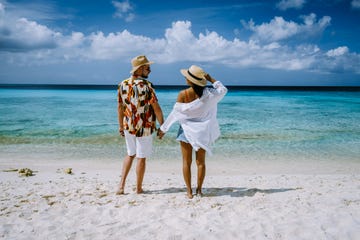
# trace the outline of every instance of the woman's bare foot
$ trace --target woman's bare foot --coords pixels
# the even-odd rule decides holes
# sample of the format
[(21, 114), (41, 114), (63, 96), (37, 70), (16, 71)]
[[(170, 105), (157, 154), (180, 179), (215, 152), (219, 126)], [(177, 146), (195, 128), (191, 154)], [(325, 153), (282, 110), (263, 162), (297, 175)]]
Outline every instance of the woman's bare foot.
[(196, 191), (196, 195), (202, 197), (203, 195), (202, 191), (200, 191), (202, 190), (197, 188)]
[(119, 188), (119, 189), (116, 193), (116, 195), (123, 195), (124, 193), (124, 189), (123, 188)]
[(144, 193), (143, 189), (139, 189), (135, 192), (138, 194), (140, 194)]

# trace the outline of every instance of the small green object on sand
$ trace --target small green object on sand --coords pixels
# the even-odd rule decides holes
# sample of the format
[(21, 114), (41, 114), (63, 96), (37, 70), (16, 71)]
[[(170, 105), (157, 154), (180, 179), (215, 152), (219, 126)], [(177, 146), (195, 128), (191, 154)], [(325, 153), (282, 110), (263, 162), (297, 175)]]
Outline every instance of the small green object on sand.
[(27, 168), (21, 168), (23, 169), (19, 169), (18, 172), (20, 176), (26, 176), (24, 177), (33, 176), (33, 171), (31, 169)]
[(73, 168), (67, 168), (63, 171), (68, 174), (73, 174), (72, 169)]

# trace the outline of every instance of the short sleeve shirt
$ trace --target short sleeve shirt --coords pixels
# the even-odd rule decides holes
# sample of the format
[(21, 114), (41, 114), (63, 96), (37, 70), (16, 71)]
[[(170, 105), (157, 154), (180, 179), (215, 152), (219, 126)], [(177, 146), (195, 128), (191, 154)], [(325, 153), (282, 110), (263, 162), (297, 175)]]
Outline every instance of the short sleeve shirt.
[(129, 131), (129, 133), (134, 135), (138, 137), (148, 136), (152, 134), (156, 128), (156, 117), (153, 109), (151, 105), (153, 103), (158, 102), (158, 100), (154, 89), (152, 83), (146, 80), (141, 78), (134, 79), (129, 78), (121, 82), (118, 87), (118, 103), (124, 105), (124, 129)]

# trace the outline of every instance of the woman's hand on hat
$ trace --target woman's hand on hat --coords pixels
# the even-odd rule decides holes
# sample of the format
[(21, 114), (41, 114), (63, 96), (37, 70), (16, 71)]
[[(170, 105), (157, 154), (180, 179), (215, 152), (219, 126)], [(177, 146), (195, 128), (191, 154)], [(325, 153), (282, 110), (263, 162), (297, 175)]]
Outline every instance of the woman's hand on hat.
[(217, 81), (211, 77), (207, 72), (205, 75), (205, 79), (210, 82), (213, 83)]
[(207, 81), (210, 81), (211, 79), (211, 77), (207, 72), (204, 76)]

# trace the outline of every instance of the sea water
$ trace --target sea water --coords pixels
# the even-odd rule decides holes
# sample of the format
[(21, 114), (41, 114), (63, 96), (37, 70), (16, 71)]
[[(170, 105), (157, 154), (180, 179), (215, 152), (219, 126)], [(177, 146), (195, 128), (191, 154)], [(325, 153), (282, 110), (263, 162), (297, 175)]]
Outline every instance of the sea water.
[[(214, 155), (209, 159), (232, 159), (240, 161), (246, 159), (269, 161), (292, 159), (305, 160), (310, 159), (360, 162), (360, 92), (356, 91), (254, 90), (230, 90), (218, 105), (218, 119), (221, 131), (221, 136), (214, 145)], [(14, 159), (24, 155), (28, 158), (47, 158), (57, 160), (71, 160), (92, 159), (99, 161), (122, 159), (126, 151), (124, 140), (118, 133), (117, 104), (116, 86), (112, 89), (71, 89), (54, 87), (50, 89), (36, 89), (0, 88), (0, 158)], [(154, 139), (154, 153), (152, 159), (178, 160), (181, 156), (179, 144), (175, 139), (179, 124), (175, 124), (162, 140)], [(165, 117), (169, 114), (177, 98), (180, 88), (159, 88), (156, 92)]]

